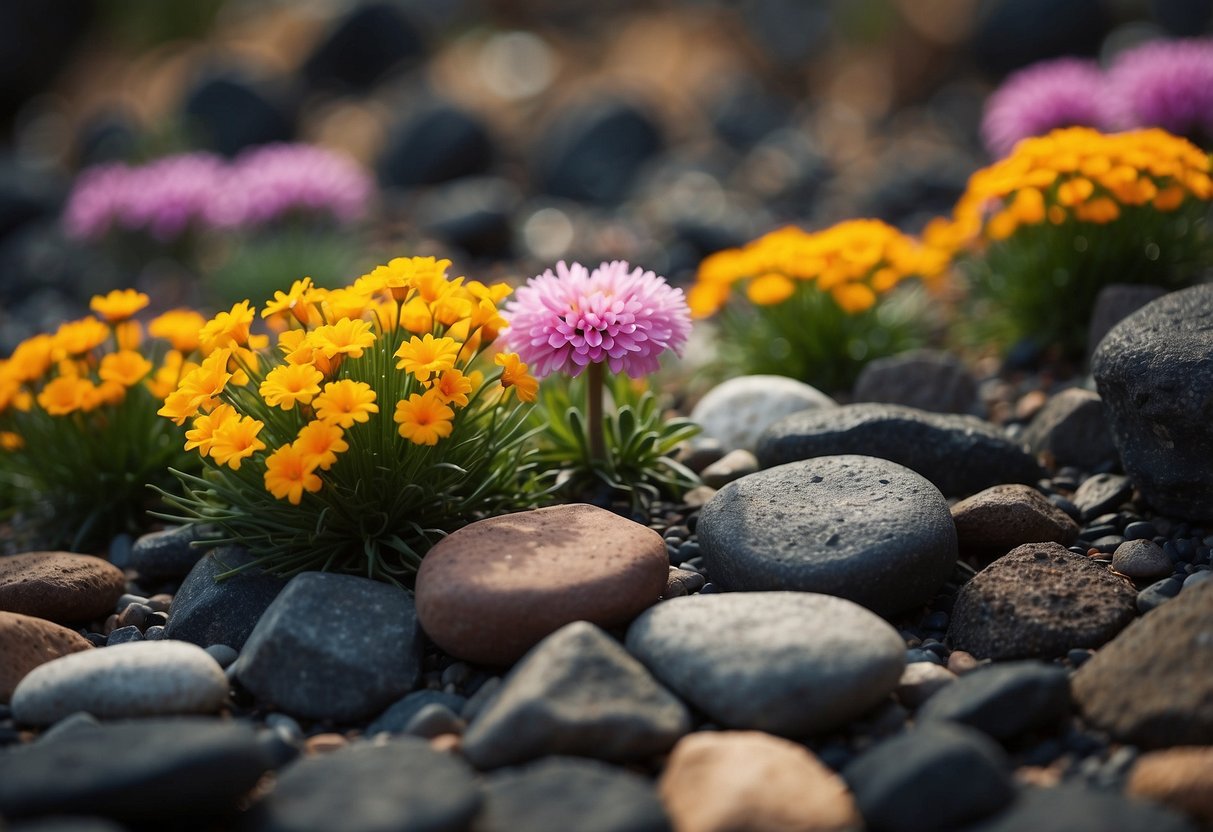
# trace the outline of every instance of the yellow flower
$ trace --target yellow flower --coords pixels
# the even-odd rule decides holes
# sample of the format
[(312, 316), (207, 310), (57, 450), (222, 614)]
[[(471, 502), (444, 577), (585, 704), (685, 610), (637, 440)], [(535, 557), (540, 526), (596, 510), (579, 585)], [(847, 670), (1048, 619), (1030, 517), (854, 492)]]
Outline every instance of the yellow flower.
[(1160, 190), (1153, 200), (1153, 204), (1156, 209), (1163, 212), (1168, 212), (1176, 210), (1184, 201), (1186, 194), (1182, 187), (1177, 185), (1173, 185), (1164, 189)]
[(726, 283), (708, 282), (699, 282), (692, 286), (687, 293), (687, 300), (693, 317), (698, 319), (709, 317), (722, 307), (730, 294), (730, 285)]
[(170, 350), (166, 353), (162, 365), (156, 369), (152, 377), (145, 382), (149, 390), (156, 399), (164, 399), (176, 389), (181, 378), (198, 366), (191, 363), (186, 363), (182, 354), (175, 350)]
[(133, 386), (145, 377), (152, 370), (153, 364), (137, 351), (129, 350), (122, 350), (102, 357), (99, 369), (99, 376), (104, 381), (112, 381), (127, 387)]
[(316, 350), (327, 358), (331, 359), (339, 355), (345, 355), (355, 359), (361, 357), (365, 349), (371, 347), (375, 341), (375, 336), (368, 321), (347, 319), (332, 324), (319, 327), (308, 334), (307, 341)]
[(215, 432), (224, 425), (238, 418), (236, 411), (230, 405), (220, 404), (209, 414), (203, 414), (196, 417), (193, 423), (193, 428), (185, 433), (186, 441), (184, 449), (188, 451), (197, 448), (201, 456), (206, 456), (210, 452), (215, 440)]
[(119, 350), (137, 350), (143, 341), (142, 326), (138, 321), (128, 320), (114, 324), (114, 331), (115, 341)]
[(309, 423), (300, 430), (294, 444), (308, 462), (322, 470), (327, 470), (335, 464), (338, 454), (349, 450), (349, 445), (343, 438), (343, 432), (341, 428), (330, 422), (318, 420)]
[(109, 336), (110, 329), (97, 318), (89, 317), (77, 321), (67, 322), (60, 326), (54, 336), (54, 347), (58, 356), (76, 356), (87, 352), (103, 344)]
[(516, 390), (520, 400), (526, 402), (534, 402), (537, 396), (538, 386), (538, 381), (527, 373), (527, 365), (521, 362), (519, 356), (515, 353), (500, 353), (495, 356), (495, 363), (503, 368), (500, 381), (502, 388), (507, 390), (512, 387)]
[(1083, 204), (1076, 206), (1074, 210), (1075, 216), (1082, 221), (1100, 224), (1111, 222), (1119, 217), (1120, 211), (1118, 204), (1109, 197), (1099, 197)]
[(796, 286), (794, 282), (781, 274), (771, 273), (754, 278), (747, 286), (746, 293), (749, 300), (758, 305), (774, 305), (785, 301), (794, 294)]
[(37, 402), (48, 414), (54, 416), (67, 415), (78, 410), (84, 410), (94, 389), (92, 383), (85, 379), (61, 376), (48, 382), (38, 394)]
[(198, 312), (188, 309), (175, 309), (164, 313), (149, 322), (148, 330), (151, 336), (168, 340), (174, 349), (184, 354), (198, 349), (201, 331), (206, 324), (206, 319)]
[(1031, 225), (1043, 222), (1045, 215), (1045, 206), (1044, 197), (1041, 191), (1035, 188), (1021, 188), (1016, 194), (1009, 209), (1015, 217), (1019, 223)]
[(284, 410), (291, 410), (297, 402), (307, 405), (320, 391), (320, 385), (324, 378), (323, 374), (310, 364), (284, 364), (276, 367), (269, 372), (259, 387), (259, 391), (266, 404), (279, 407)]
[(265, 443), (257, 439), (257, 435), (264, 426), (262, 422), (248, 417), (239, 417), (224, 422), (213, 432), (210, 455), (219, 465), (227, 465), (233, 470), (239, 470), (242, 460), (249, 457), (257, 451), (266, 449)]
[(300, 323), (306, 326), (314, 322), (315, 312), (313, 305), (314, 289), (310, 276), (302, 279), (295, 281), (287, 293), (276, 291), (273, 299), (266, 303), (260, 315), (263, 319), (276, 316), (284, 320), (289, 316), (293, 316)]
[(443, 372), (440, 377), (435, 378), (432, 389), (436, 392), (443, 403), (456, 405), (460, 407), (466, 407), (469, 401), (468, 396), (472, 389), (472, 381), (457, 369), (450, 369)]
[(399, 307), (399, 324), (409, 331), (417, 334), (429, 332), (433, 327), (433, 316), (430, 306), (420, 296), (415, 296)]
[(380, 412), (376, 402), (376, 394), (369, 384), (348, 379), (327, 383), (321, 394), (313, 400), (312, 405), (319, 419), (347, 430), (355, 423), (364, 423), (369, 420), (370, 414)]
[(394, 355), (399, 359), (396, 367), (412, 374), (421, 382), (426, 382), (432, 375), (452, 368), (459, 352), (459, 345), (454, 339), (447, 337), (435, 338), (430, 334), (426, 334), (423, 338), (413, 337), (407, 342), (402, 344)]
[(325, 320), (331, 323), (345, 318), (354, 319), (359, 319), (365, 314), (370, 304), (370, 296), (352, 288), (344, 288), (329, 291), (324, 294), (322, 305), (325, 311)]
[(194, 395), (190, 390), (179, 389), (172, 392), (165, 398), (163, 406), (157, 410), (157, 415), (171, 419), (176, 425), (180, 426), (184, 424), (185, 420), (197, 414), (199, 410), (199, 405)]
[(157, 413), (173, 420), (178, 425), (183, 424), (185, 419), (195, 415), (200, 409), (208, 411), (218, 404), (218, 398), (233, 375), (226, 370), (230, 350), (222, 349), (215, 352), (206, 358), (200, 366), (192, 370), (181, 379), (177, 389), (166, 398), (164, 405)]
[(871, 308), (876, 302), (876, 296), (872, 289), (862, 283), (848, 283), (834, 287), (831, 291), (831, 295), (840, 308), (849, 314), (855, 314)]
[(287, 499), (293, 505), (300, 505), (304, 491), (315, 493), (322, 488), (322, 480), (315, 474), (316, 466), (295, 445), (284, 445), (267, 457), (264, 481), (266, 489), (277, 499)]
[(90, 301), (90, 309), (112, 324), (127, 320), (148, 305), (149, 299), (147, 295), (132, 289), (114, 290), (105, 295), (94, 296)]
[(24, 445), (24, 441), (19, 434), (9, 431), (0, 431), (0, 450), (7, 451), (13, 451), (21, 449)]
[(235, 346), (246, 346), (249, 340), (250, 328), (256, 313), (248, 301), (244, 300), (236, 304), (227, 312), (221, 312), (204, 325), (199, 334), (199, 340), (202, 351), (207, 355), (217, 349)]
[(423, 394), (414, 393), (406, 400), (398, 401), (393, 420), (399, 424), (398, 431), (403, 438), (420, 445), (435, 445), (440, 439), (450, 435), (453, 428), (454, 411), (444, 403), (436, 392), (431, 390)]
[(33, 381), (43, 376), (53, 363), (53, 352), (56, 342), (50, 335), (40, 334), (19, 343), (8, 360), (7, 371), (17, 381)]

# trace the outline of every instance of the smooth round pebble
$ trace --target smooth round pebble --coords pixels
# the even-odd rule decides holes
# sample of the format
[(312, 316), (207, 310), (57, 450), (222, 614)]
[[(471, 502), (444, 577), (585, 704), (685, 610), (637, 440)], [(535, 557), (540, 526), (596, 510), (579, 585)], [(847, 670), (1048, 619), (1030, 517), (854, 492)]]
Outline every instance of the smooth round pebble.
[(87, 621), (113, 613), (118, 600), (125, 592), (126, 579), (122, 571), (102, 559), (93, 556), (56, 551), (43, 551), (0, 557), (0, 611), (8, 611), (64, 623)]

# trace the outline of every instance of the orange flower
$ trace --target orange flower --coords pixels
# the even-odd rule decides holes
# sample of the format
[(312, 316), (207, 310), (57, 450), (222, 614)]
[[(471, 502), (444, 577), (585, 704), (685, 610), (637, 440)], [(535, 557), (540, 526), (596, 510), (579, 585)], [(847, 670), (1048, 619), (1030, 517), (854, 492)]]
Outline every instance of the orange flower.
[(293, 505), (299, 505), (304, 492), (318, 492), (322, 487), (324, 482), (315, 473), (316, 465), (308, 460), (305, 454), (293, 445), (284, 445), (267, 457), (264, 481), (266, 489), (277, 499), (286, 499)]
[(127, 320), (148, 305), (149, 299), (147, 295), (132, 289), (114, 290), (105, 295), (94, 296), (90, 301), (90, 308), (99, 315), (112, 324)]
[(538, 386), (538, 381), (527, 373), (528, 365), (522, 362), (516, 353), (500, 353), (495, 356), (495, 363), (503, 368), (500, 381), (502, 388), (507, 390), (512, 387), (516, 390), (520, 400), (526, 402), (534, 402), (537, 396)]
[(398, 431), (402, 437), (416, 444), (435, 445), (440, 439), (450, 435), (453, 428), (454, 411), (444, 403), (436, 392), (432, 390), (422, 394), (413, 394), (407, 399), (397, 402), (394, 419), (399, 425)]

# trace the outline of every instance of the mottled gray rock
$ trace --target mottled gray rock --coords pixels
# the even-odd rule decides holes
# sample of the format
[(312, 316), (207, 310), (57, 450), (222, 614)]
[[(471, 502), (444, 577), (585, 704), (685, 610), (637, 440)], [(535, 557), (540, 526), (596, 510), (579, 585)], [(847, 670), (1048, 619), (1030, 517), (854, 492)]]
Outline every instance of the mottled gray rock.
[(360, 742), (324, 755), (302, 759), (280, 772), (273, 791), (253, 807), (250, 827), (267, 832), (387, 832), (465, 832), (483, 801), (470, 768), (455, 756), (434, 751), (424, 739), (400, 736), (382, 744)]
[(759, 440), (757, 455), (764, 468), (804, 459), (843, 454), (863, 454), (887, 459), (918, 472), (948, 496), (965, 496), (991, 486), (1006, 483), (1035, 483), (1044, 472), (1021, 445), (1009, 439), (996, 426), (974, 417), (933, 413), (895, 405), (862, 403), (831, 409), (796, 413), (773, 424)]
[(702, 397), (692, 410), (690, 418), (703, 428), (703, 436), (718, 440), (726, 450), (741, 449), (754, 450), (760, 436), (768, 427), (783, 417), (800, 411), (831, 409), (838, 407), (833, 399), (807, 384), (784, 376), (764, 375), (752, 375), (730, 379), (715, 387)]
[(961, 588), (953, 607), (948, 637), (953, 646), (977, 657), (999, 660), (1018, 658), (1050, 658), (1064, 655), (1069, 649), (1079, 647), (1094, 648), (1105, 644), (1131, 621), (1136, 613), (1136, 593), (1131, 584), (1084, 556), (1075, 554), (1056, 543), (1022, 545), (989, 565)]
[(938, 413), (974, 414), (979, 408), (977, 382), (963, 362), (952, 354), (934, 350), (916, 350), (871, 361), (861, 371), (854, 388), (853, 401), (883, 403), (901, 405)]
[(1108, 409), (1113, 437), (1125, 470), (1146, 501), (1161, 513), (1201, 521), (1213, 520), (1213, 454), (1213, 373), (1208, 371), (1213, 361), (1213, 285), (1205, 284), (1160, 297), (1117, 324), (1099, 344), (1092, 361), (1092, 370), (1100, 393)]
[(527, 766), (505, 769), (494, 773), (485, 780), (485, 805), (476, 821), (475, 832), (519, 832), (523, 830), (577, 830), (581, 832), (665, 832), (670, 826), (661, 802), (650, 780), (627, 770), (592, 760), (561, 757), (550, 757)]
[(617, 761), (641, 760), (666, 751), (690, 728), (690, 715), (681, 701), (661, 685), (611, 637), (587, 621), (567, 625), (538, 643), (507, 675), (500, 691), (474, 719), (464, 736), (463, 753), (477, 768), (488, 769), (517, 764), (548, 755), (567, 754)]
[(1036, 489), (1023, 484), (1008, 484), (989, 488), (955, 504), (951, 510), (961, 552), (998, 557), (1021, 544), (1053, 541), (1067, 546), (1076, 540), (1080, 530), (1077, 523)]
[(666, 601), (641, 615), (628, 630), (626, 646), (663, 682), (718, 723), (729, 727), (757, 729), (785, 736), (803, 736), (837, 728), (883, 701), (896, 687), (905, 664), (905, 644), (890, 625), (864, 608), (840, 598), (804, 592), (751, 592), (700, 595)]
[(204, 540), (209, 529), (191, 524), (187, 524), (142, 535), (134, 543), (130, 551), (129, 564), (142, 577), (152, 581), (158, 581), (184, 578), (206, 552), (208, 547), (193, 544)]
[(31, 725), (49, 725), (77, 711), (86, 711), (102, 719), (113, 719), (171, 714), (211, 713), (217, 711), (226, 699), (228, 685), (222, 669), (203, 649), (191, 644), (167, 641), (139, 641), (110, 647), (71, 654), (41, 665), (24, 677), (15, 690), (11, 704), (14, 717), (21, 723)]
[(1078, 669), (1072, 684), (1074, 697), (1088, 720), (1122, 741), (1155, 748), (1176, 745), (1213, 745), (1213, 658), (1213, 580), (1183, 590), (1177, 597), (1137, 620)]
[(710, 487), (719, 489), (728, 483), (747, 475), (756, 472), (759, 468), (757, 459), (751, 451), (739, 448), (728, 453), (720, 459), (705, 467), (701, 473), (701, 478), (704, 484)]
[(883, 614), (893, 614), (930, 601), (952, 571), (957, 555), (955, 530), (944, 498), (931, 484), (913, 471), (885, 460), (857, 455), (806, 460), (765, 470), (727, 485), (702, 509), (697, 530), (703, 556), (713, 582), (726, 589), (751, 591), (790, 589), (846, 597)]
[(1029, 788), (1021, 791), (1015, 802), (1005, 811), (983, 822), (966, 828), (965, 832), (1138, 832), (1196, 832), (1196, 827), (1181, 816), (1150, 802), (1130, 799), (1114, 792), (1092, 789), (1070, 784), (1047, 788)]
[(1127, 540), (1119, 545), (1113, 553), (1112, 566), (1116, 571), (1133, 578), (1155, 578), (1169, 576), (1174, 570), (1174, 566), (1161, 547), (1152, 540), (1145, 539)]
[(271, 761), (263, 751), (253, 727), (247, 723), (192, 717), (172, 719), (159, 718), (81, 726), (60, 737), (0, 752), (0, 815), (9, 818), (55, 814), (100, 815), (133, 821), (162, 822), (185, 817), (213, 816), (233, 809), (270, 767)]
[(364, 732), (365, 736), (372, 737), (379, 733), (404, 734), (410, 722), (423, 709), (431, 705), (442, 705), (458, 715), (467, 702), (466, 698), (460, 695), (433, 690), (421, 690), (410, 693), (392, 705), (375, 719)]
[[(214, 550), (198, 560), (173, 598), (165, 631), (166, 638), (187, 641), (203, 647), (221, 643), (240, 650), (263, 613), (286, 584), (286, 580), (250, 566), (254, 558), (245, 548), (233, 546), (225, 546)], [(243, 571), (220, 580), (218, 576), (245, 566)]]
[(1037, 728), (1054, 727), (1069, 714), (1070, 708), (1068, 673), (1063, 667), (1032, 661), (1021, 661), (990, 665), (967, 674), (936, 694), (918, 711), (917, 718), (920, 723), (948, 721), (969, 725), (998, 740), (1007, 740)]
[(1053, 395), (1037, 413), (1020, 437), (1034, 454), (1050, 459), (1055, 466), (1076, 466), (1083, 470), (1092, 470), (1117, 459), (1116, 452), (1108, 426), (1103, 404), (1097, 393), (1079, 388), (1070, 388)]
[(1091, 477), (1082, 482), (1074, 494), (1072, 501), (1079, 510), (1083, 519), (1088, 520), (1115, 510), (1132, 496), (1132, 485), (1127, 477), (1115, 474), (1103, 473)]
[(923, 726), (880, 743), (847, 766), (842, 773), (851, 788), (868, 828), (885, 832), (934, 832), (941, 829), (950, 829), (987, 817), (1011, 803), (1015, 795), (1010, 764), (1002, 750), (994, 741), (976, 730), (952, 724), (934, 724)]
[(371, 716), (414, 688), (420, 672), (420, 631), (412, 598), (404, 589), (355, 576), (306, 571), (292, 579), (260, 618), (232, 669), (236, 678), (263, 703), (272, 704), (293, 716), (351, 722)]

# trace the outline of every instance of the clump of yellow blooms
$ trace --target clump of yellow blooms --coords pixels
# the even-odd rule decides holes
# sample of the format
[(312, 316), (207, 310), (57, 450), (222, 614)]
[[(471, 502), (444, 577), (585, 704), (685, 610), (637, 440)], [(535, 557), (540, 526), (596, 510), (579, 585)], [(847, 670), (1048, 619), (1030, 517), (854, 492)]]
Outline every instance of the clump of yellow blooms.
[(741, 286), (748, 300), (761, 307), (783, 303), (800, 291), (813, 291), (828, 294), (842, 311), (852, 315), (872, 308), (880, 297), (910, 277), (933, 279), (946, 269), (947, 258), (879, 220), (862, 219), (843, 222), (821, 231), (809, 232), (790, 226), (767, 234), (741, 248), (725, 250), (707, 257), (699, 267), (696, 282), (687, 296), (694, 317), (708, 317), (725, 305), (735, 286)]
[(168, 466), (183, 461), (178, 439), (154, 417), (160, 400), (177, 385), (180, 375), (193, 371), (198, 332), (206, 319), (189, 309), (174, 310), (151, 320), (146, 329), (135, 317), (150, 303), (147, 295), (128, 288), (93, 297), (89, 306), (95, 314), (61, 324), (53, 334), (38, 334), (20, 343), (7, 359), (0, 359), (0, 485), (11, 486), (24, 503), (46, 502), (55, 508), (53, 538), (79, 546), (105, 543), (105, 534), (140, 528), (149, 481), (167, 485)]
[(1021, 140), (1009, 156), (973, 174), (950, 219), (935, 220), (923, 234), (928, 244), (950, 252), (981, 243), (1008, 239), (1022, 227), (1048, 224), (1059, 226), (1071, 221), (1104, 225), (1118, 220), (1128, 208), (1142, 207), (1166, 214), (1178, 210), (1187, 200), (1208, 201), (1213, 195), (1209, 156), (1187, 140), (1155, 128), (1107, 135), (1091, 128), (1076, 127), (1057, 130), (1045, 136)]
[[(395, 258), (341, 289), (325, 290), (305, 277), (267, 302), (258, 315), (274, 335), (271, 349), (267, 336), (253, 334), (258, 311), (245, 300), (200, 326), (198, 337), (202, 358), (167, 395), (159, 413), (180, 425), (188, 424), (186, 448), (197, 451), (216, 468), (239, 472), (251, 462), (265, 492), (298, 507), (307, 495), (344, 487), (333, 472), (347, 453), (360, 455), (350, 470), (376, 465), (415, 465), (410, 448), (438, 446), (464, 425), (473, 431), (513, 389), (524, 402), (535, 400), (535, 384), (513, 354), (495, 356), (498, 364), (507, 363), (507, 370), (490, 378), (475, 364), (506, 324), (497, 305), (510, 291), (509, 286), (446, 276), (451, 261), (429, 257)], [(385, 443), (387, 419), (399, 441)], [(362, 455), (381, 455), (385, 458), (371, 460)]]

